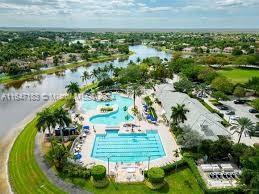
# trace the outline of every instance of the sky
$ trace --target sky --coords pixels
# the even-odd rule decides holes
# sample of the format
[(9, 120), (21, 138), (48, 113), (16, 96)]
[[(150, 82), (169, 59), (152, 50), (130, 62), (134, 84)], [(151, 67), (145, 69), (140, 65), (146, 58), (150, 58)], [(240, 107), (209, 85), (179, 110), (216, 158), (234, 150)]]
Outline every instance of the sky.
[(167, 29), (182, 28), (259, 28), (259, 0), (0, 0), (0, 27), (52, 27), (75, 28), (163, 28)]

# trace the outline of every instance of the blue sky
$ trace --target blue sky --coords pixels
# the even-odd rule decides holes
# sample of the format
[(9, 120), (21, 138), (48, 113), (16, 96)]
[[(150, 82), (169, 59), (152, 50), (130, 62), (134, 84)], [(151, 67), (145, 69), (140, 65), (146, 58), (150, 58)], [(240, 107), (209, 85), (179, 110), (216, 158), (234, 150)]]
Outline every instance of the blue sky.
[(88, 28), (259, 28), (259, 0), (197, 0), (193, 1), (189, 0), (0, 0), (0, 26), (4, 26), (9, 27), (13, 26), (28, 27), (47, 27)]

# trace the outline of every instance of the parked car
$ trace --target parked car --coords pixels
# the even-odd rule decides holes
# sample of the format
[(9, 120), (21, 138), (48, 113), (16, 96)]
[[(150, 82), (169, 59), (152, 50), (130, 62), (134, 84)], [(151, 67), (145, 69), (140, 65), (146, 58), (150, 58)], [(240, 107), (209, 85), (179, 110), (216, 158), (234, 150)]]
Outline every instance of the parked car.
[(217, 107), (221, 110), (229, 110), (229, 108), (227, 106), (221, 105)]
[(237, 104), (245, 104), (246, 102), (246, 100), (236, 99), (238, 100), (234, 100), (234, 103)]
[(226, 115), (235, 115), (235, 112), (233, 111), (228, 111), (227, 110)]
[(229, 119), (233, 120), (237, 120), (241, 117), (233, 115), (229, 117), (231, 118)]
[(253, 108), (248, 110), (250, 111), (248, 112), (253, 113), (259, 113), (259, 111)]

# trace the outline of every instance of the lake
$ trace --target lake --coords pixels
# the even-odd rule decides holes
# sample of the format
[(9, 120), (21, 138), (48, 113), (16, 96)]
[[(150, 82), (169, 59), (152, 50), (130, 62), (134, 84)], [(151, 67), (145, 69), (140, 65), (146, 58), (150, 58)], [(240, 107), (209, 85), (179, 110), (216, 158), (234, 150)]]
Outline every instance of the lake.
[[(130, 51), (135, 52), (129, 58), (123, 61), (117, 59), (113, 61), (99, 63), (95, 63), (88, 67), (80, 67), (76, 69), (70, 70), (65, 70), (64, 73), (58, 75), (54, 74), (37, 76), (36, 79), (19, 82), (14, 84), (4, 85), (0, 85), (0, 138), (2, 137), (9, 131), (20, 125), (27, 117), (33, 113), (38, 109), (48, 102), (46, 97), (50, 94), (64, 94), (66, 90), (65, 91), (65, 86), (72, 82), (78, 82), (81, 87), (84, 84), (81, 79), (82, 73), (86, 70), (90, 72), (95, 68), (102, 67), (111, 63), (117, 67), (123, 67), (127, 66), (130, 61), (136, 62), (138, 57), (142, 59), (149, 57), (159, 57), (162, 59), (166, 58), (170, 60), (172, 55), (143, 45), (139, 45), (137, 46), (130, 46)], [(23, 100), (14, 99), (18, 95), (25, 97)], [(37, 101), (38, 95), (40, 95), (40, 99), (41, 100)]]

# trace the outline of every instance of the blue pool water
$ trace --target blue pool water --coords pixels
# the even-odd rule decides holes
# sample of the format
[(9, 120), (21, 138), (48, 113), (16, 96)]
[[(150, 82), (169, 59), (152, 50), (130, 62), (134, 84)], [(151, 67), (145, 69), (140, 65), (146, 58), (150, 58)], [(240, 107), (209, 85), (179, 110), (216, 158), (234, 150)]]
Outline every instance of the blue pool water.
[[(109, 105), (118, 105), (118, 110), (115, 111), (110, 113), (97, 115), (94, 116), (89, 119), (91, 123), (98, 124), (105, 124), (111, 126), (117, 126), (121, 124), (123, 122), (128, 122), (133, 120), (134, 118), (128, 112), (129, 106), (130, 108), (133, 104), (133, 100), (129, 98), (121, 96), (122, 95), (116, 94), (112, 94), (112, 96), (113, 100), (108, 102), (101, 102), (90, 100), (85, 100), (82, 105), (83, 109), (86, 113), (89, 110), (94, 110), (100, 105), (104, 106)], [(127, 107), (127, 110), (124, 109), (124, 107)]]
[(96, 134), (94, 145), (92, 151), (91, 157), (93, 157), (107, 162), (109, 156), (111, 162), (136, 162), (145, 161), (151, 160), (157, 159), (165, 156), (165, 154), (161, 140), (159, 135), (156, 130), (151, 130), (146, 133), (138, 134), (132, 133), (126, 134), (122, 134), (118, 133), (118, 130), (107, 130), (105, 134)]

